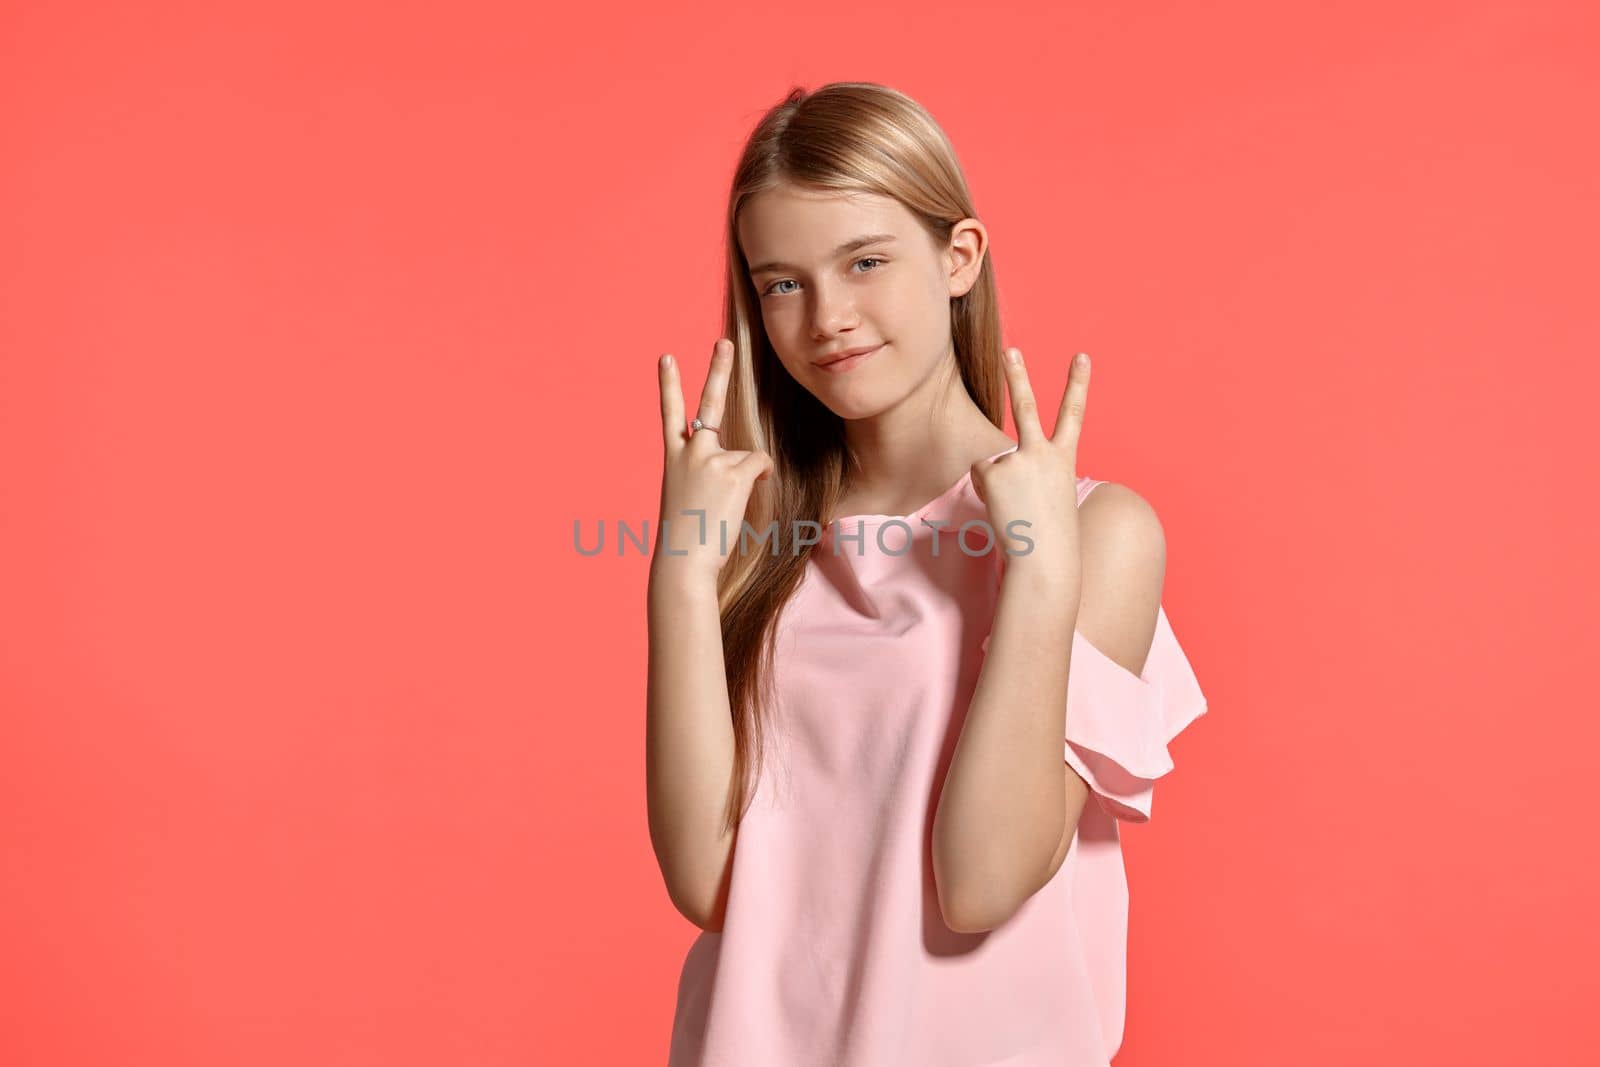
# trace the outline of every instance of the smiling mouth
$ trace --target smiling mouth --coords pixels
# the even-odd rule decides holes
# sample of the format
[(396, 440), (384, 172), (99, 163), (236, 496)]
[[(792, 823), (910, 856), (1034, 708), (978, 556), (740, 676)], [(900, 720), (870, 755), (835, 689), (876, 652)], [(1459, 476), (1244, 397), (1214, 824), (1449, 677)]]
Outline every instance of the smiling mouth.
[(886, 342), (860, 353), (846, 356), (827, 362), (817, 364), (818, 369), (827, 373), (842, 373), (854, 368), (869, 359), (880, 351)]

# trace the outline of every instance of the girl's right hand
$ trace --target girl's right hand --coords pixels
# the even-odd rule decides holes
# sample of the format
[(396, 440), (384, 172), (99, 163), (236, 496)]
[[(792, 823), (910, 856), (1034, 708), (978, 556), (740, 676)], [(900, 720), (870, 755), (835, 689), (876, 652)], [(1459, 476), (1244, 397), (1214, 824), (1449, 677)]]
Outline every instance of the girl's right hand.
[[(774, 467), (770, 455), (760, 451), (725, 450), (714, 427), (722, 427), (724, 400), (733, 364), (734, 345), (725, 337), (716, 342), (697, 413), (705, 428), (689, 433), (676, 361), (668, 354), (658, 361), (664, 440), (664, 465), (657, 539), (651, 567), (665, 566), (714, 583), (727, 558), (739, 545), (747, 503), (755, 481), (768, 476)], [(663, 551), (665, 541), (672, 554)]]

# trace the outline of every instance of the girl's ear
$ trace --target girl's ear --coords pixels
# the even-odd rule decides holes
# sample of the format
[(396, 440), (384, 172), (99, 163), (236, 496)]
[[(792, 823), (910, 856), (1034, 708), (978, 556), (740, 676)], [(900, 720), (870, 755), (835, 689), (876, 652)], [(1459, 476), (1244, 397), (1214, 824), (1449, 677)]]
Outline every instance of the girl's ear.
[(957, 223), (952, 231), (949, 246), (944, 254), (949, 278), (949, 290), (951, 298), (963, 296), (973, 287), (980, 272), (987, 245), (987, 233), (981, 222), (971, 217)]

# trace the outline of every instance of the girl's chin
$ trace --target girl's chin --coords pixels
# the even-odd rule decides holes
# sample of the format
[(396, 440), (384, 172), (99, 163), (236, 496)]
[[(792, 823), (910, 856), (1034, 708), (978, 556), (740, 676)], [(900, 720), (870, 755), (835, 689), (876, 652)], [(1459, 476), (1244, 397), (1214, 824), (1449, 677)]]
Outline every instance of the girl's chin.
[(833, 414), (846, 421), (870, 418), (881, 414), (892, 406), (875, 397), (855, 395), (845, 397), (835, 396), (819, 396), (818, 398)]

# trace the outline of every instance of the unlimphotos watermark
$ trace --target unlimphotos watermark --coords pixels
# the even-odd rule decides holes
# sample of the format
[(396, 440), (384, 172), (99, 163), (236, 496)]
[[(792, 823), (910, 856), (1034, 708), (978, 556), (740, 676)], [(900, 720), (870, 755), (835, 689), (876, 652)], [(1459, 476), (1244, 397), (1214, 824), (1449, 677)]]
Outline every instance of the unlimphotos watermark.
[[(873, 526), (873, 539), (878, 550), (889, 556), (900, 556), (910, 551), (916, 541), (914, 528), (903, 518), (890, 518)], [(962, 554), (973, 557), (991, 554), (999, 541), (991, 524), (981, 518), (962, 522), (953, 536)], [(643, 556), (651, 555), (650, 520), (644, 520), (638, 532), (624, 520), (615, 521), (616, 556), (626, 555), (626, 544), (631, 542)], [(752, 541), (757, 546), (770, 544), (770, 556), (779, 556), (778, 520), (774, 519), (761, 532), (742, 519), (738, 536), (739, 553), (746, 553)], [(797, 520), (792, 527), (793, 536), (788, 540), (793, 557), (822, 541), (824, 525), (811, 520)], [(864, 520), (856, 520), (856, 532), (849, 532), (841, 521), (833, 522), (832, 553), (838, 556), (844, 543), (855, 542), (857, 555), (864, 555), (867, 537)], [(582, 520), (573, 520), (573, 545), (580, 556), (594, 557), (605, 551), (606, 519), (598, 520), (594, 547), (586, 547)], [(1029, 528), (1032, 523), (1018, 518), (1006, 523), (1006, 538), (1023, 543), (1023, 547), (1002, 546), (1006, 556), (1023, 556), (1033, 552), (1034, 540), (1016, 532), (1018, 527)], [(948, 521), (919, 518), (918, 522), (932, 530), (931, 553), (940, 556), (940, 537), (952, 524)], [(698, 517), (697, 545), (707, 545), (708, 525), (705, 509), (685, 509), (679, 514)], [(686, 556), (689, 550), (671, 548), (672, 519), (662, 519), (663, 555)], [(903, 542), (897, 549), (884, 541), (884, 531), (893, 526), (905, 530)], [(729, 553), (729, 524), (724, 520), (718, 522), (720, 554)], [(983, 530), (984, 544), (976, 549), (968, 544), (968, 533), (975, 529)]]

